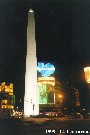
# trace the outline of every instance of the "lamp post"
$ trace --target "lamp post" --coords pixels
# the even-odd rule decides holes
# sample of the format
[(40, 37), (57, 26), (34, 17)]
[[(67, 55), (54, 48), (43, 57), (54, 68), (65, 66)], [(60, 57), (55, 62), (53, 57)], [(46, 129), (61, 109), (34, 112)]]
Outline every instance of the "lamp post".
[(88, 84), (89, 94), (89, 98), (90, 96), (90, 67), (85, 67), (84, 69), (85, 75), (85, 79)]
[(59, 95), (59, 99), (61, 100), (62, 96), (63, 95)]
[(60, 104), (60, 108), (61, 108), (62, 100), (62, 95), (60, 95), (62, 94), (58, 95)]

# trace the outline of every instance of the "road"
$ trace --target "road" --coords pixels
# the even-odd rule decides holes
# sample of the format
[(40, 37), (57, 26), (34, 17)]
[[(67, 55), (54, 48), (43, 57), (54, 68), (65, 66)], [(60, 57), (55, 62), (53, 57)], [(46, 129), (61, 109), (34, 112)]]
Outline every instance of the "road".
[(90, 135), (90, 120), (86, 119), (88, 120), (82, 120), (84, 119), (78, 120), (80, 119), (72, 120), (68, 120), (64, 119), (60, 120), (52, 120), (54, 119), (44, 122), (40, 122), (34, 123), (30, 121), (25, 122), (25, 121), (23, 122), (19, 120), (5, 119), (7, 120), (1, 120), (0, 123), (0, 135), (68, 135), (72, 134), (74, 135), (74, 134), (78, 135), (79, 134)]

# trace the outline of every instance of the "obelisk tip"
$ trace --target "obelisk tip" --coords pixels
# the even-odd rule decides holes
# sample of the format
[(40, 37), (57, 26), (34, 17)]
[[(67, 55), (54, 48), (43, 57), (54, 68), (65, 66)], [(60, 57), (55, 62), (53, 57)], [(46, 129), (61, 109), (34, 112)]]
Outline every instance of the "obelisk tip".
[(29, 11), (30, 12), (34, 12), (31, 8)]

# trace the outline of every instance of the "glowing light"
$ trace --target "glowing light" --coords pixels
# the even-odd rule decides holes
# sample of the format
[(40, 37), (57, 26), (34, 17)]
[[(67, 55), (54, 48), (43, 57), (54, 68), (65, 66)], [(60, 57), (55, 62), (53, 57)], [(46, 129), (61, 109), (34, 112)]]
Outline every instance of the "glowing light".
[(2, 104), (7, 104), (8, 101), (6, 100), (2, 100)]
[(34, 12), (31, 8), (29, 11), (30, 12), (32, 12), (30, 13)]
[(62, 98), (62, 95), (59, 95), (59, 98)]
[(9, 95), (13, 95), (13, 93), (9, 93)]
[(2, 105), (2, 108), (6, 108), (13, 109), (15, 107), (11, 105)]
[(8, 92), (12, 92), (13, 94), (13, 84), (11, 82), (8, 86), (5, 82), (3, 82), (0, 87), (0, 91), (6, 92), (10, 93)]
[(37, 68), (38, 72), (40, 72), (42, 76), (47, 77), (51, 75), (55, 72), (55, 68), (54, 65), (53, 65), (50, 63), (46, 63), (46, 64), (38, 62), (38, 67)]
[(85, 75), (85, 79), (87, 83), (90, 83), (90, 67), (85, 67), (87, 68), (84, 68)]
[(55, 84), (55, 78), (53, 77), (38, 77), (38, 82), (39, 86), (41, 83), (41, 85), (46, 84), (51, 84), (53, 87)]

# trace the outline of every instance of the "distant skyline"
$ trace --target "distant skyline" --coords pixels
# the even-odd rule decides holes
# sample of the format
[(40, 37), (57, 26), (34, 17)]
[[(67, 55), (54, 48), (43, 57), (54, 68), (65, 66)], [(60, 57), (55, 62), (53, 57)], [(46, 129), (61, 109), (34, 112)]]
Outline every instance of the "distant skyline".
[[(88, 88), (84, 78), (84, 72), (83, 68), (88, 65), (90, 66), (90, 10), (90, 1), (88, 0), (83, 1), (79, 0), (64, 0), (66, 1), (61, 0), (45, 1), (46, 0), (42, 1), (39, 0), (38, 2), (33, 0), (33, 2), (32, 6), (35, 12), (36, 28), (36, 35), (37, 53), (37, 57), (38, 61), (51, 61), (56, 64), (55, 65), (56, 69), (55, 76), (59, 81), (64, 82), (68, 82), (72, 85), (78, 89), (85, 95), (81, 96), (84, 97), (87, 92)], [(24, 92), (25, 65), (26, 57), (27, 34), (27, 19), (28, 11), (30, 7), (29, 2), (24, 0), (19, 2), (16, 0), (12, 2), (9, 0), (7, 1), (1, 1), (0, 4), (0, 82), (6, 81), (7, 82), (11, 82), (15, 85), (14, 86), (16, 97), (17, 99), (22, 98), (23, 98)]]

